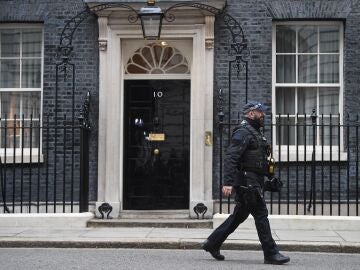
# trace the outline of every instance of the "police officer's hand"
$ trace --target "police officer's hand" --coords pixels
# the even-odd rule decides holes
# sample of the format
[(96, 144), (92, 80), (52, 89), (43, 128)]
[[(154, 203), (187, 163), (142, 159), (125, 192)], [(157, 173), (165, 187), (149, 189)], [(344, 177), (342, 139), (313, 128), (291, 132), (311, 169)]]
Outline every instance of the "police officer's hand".
[(227, 196), (231, 195), (232, 191), (233, 191), (233, 187), (231, 186), (223, 186), (222, 191), (225, 196)]

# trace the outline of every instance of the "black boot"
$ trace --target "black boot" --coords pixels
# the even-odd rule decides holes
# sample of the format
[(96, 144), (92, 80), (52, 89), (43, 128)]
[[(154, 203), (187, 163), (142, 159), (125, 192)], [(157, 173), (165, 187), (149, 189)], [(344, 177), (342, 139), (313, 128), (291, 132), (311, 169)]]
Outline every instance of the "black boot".
[(290, 261), (290, 258), (281, 254), (282, 253), (278, 253), (273, 255), (265, 257), (264, 259), (264, 263), (267, 264), (282, 264), (286, 263)]
[(225, 259), (224, 255), (220, 254), (220, 250), (211, 246), (211, 244), (209, 240), (206, 240), (201, 246), (203, 249), (211, 254), (211, 256), (217, 260), (223, 260)]

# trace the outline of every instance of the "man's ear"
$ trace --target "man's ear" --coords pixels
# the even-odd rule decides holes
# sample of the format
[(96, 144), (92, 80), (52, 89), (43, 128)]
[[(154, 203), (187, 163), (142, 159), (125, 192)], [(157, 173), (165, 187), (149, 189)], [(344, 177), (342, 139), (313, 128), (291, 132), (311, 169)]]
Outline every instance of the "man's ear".
[(254, 117), (254, 111), (250, 111), (248, 114), (248, 118), (253, 119)]

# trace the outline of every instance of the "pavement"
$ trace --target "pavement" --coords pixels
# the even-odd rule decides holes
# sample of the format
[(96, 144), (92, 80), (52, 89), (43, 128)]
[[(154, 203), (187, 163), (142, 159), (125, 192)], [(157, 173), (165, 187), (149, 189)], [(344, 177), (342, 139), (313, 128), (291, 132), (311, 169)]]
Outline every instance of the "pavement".
[[(0, 227), (0, 247), (27, 247), (31, 248), (40, 247), (63, 248), (129, 248), (162, 249), (201, 249), (201, 244), (213, 230), (208, 228), (167, 228), (145, 227), (121, 227), (99, 228), (95, 227), (73, 228), (7, 227)], [(360, 253), (360, 228), (356, 230), (300, 230), (276, 229), (272, 231), (273, 237), (282, 251), (325, 252), (348, 253)], [(241, 229), (241, 225), (225, 242), (222, 249), (229, 250), (261, 250), (256, 230), (255, 229)]]

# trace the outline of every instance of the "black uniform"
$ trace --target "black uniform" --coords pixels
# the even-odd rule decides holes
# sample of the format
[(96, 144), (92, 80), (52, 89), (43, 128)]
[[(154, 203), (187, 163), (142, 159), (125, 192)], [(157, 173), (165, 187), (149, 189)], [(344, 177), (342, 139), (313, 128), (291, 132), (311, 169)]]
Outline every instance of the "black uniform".
[(261, 194), (261, 190), (264, 184), (264, 176), (267, 175), (267, 168), (268, 164), (267, 160), (269, 153), (269, 146), (264, 138), (255, 122), (249, 119), (242, 121), (241, 125), (233, 133), (231, 143), (226, 153), (224, 168), (224, 186), (233, 186), (236, 192), (236, 205), (233, 213), (208, 237), (208, 241), (212, 249), (218, 250), (227, 237), (243, 222), (245, 221), (250, 213), (254, 218), (256, 227), (265, 257), (271, 256), (279, 252), (275, 242), (272, 237), (268, 217), (268, 211), (264, 200)]

